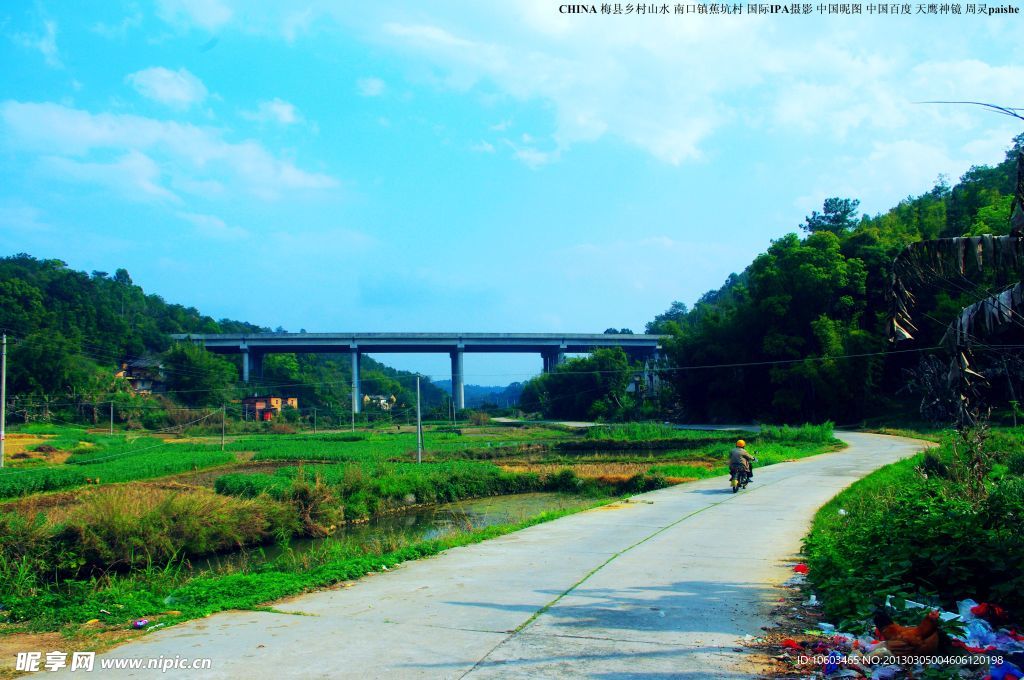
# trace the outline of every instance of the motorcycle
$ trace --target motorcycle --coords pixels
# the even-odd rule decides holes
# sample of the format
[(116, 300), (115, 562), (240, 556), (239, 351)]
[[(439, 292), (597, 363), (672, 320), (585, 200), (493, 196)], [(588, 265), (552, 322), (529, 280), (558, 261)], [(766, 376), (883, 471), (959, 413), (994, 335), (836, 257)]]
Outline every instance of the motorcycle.
[[(730, 484), (733, 493), (737, 493), (742, 487), (744, 490), (751, 480), (750, 478), (750, 474), (746, 469), (742, 469), (730, 475)], [(751, 467), (757, 460), (755, 457), (751, 463)]]

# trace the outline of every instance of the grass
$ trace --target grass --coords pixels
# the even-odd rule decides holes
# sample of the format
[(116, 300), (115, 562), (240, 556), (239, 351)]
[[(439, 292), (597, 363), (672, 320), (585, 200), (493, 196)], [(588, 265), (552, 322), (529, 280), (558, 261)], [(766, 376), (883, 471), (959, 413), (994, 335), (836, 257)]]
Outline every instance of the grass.
[[(831, 437), (825, 442), (815, 442), (800, 440), (786, 442), (764, 441), (760, 443), (748, 445), (748, 450), (758, 459), (753, 467), (758, 468), (816, 455), (839, 449), (843, 444)], [(671, 478), (691, 478), (702, 479), (729, 474), (728, 455), (733, 445), (718, 445), (705, 452), (707, 456), (716, 462), (709, 466), (701, 466), (683, 463), (653, 466), (650, 471)]]
[(253, 500), (220, 496), (205, 490), (174, 491), (145, 485), (115, 485), (87, 490), (74, 505), (53, 507), (48, 513), (28, 517), (15, 513), (0, 513), (0, 535), (4, 539), (0, 549), (0, 558), (6, 564), (32, 564), (59, 579), (79, 577), (113, 570), (124, 571), (173, 562), (177, 557), (201, 555), (263, 542), (283, 531), (292, 532), (298, 530), (298, 521), (286, 505), (267, 498)]
[(792, 426), (784, 425), (780, 426), (768, 425), (761, 426), (757, 441), (796, 442), (831, 443), (834, 439), (833, 434), (834, 424), (830, 421), (820, 424), (806, 424), (799, 426)]
[(635, 422), (588, 428), (585, 437), (589, 439), (638, 442), (659, 439), (671, 439), (686, 431), (679, 430), (672, 425), (650, 422)]
[[(402, 432), (371, 432), (355, 440), (348, 435), (337, 435), (328, 439), (300, 437), (246, 437), (229, 444), (227, 448), (234, 451), (255, 451), (254, 460), (315, 460), (329, 462), (354, 462), (384, 460), (414, 460), (416, 455), (416, 435), (410, 428), (404, 427)], [(566, 436), (541, 428), (504, 429), (494, 429), (494, 435), (483, 437), (466, 436), (457, 432), (431, 432), (424, 435), (425, 456), (431, 459), (473, 458), (473, 451), (514, 452), (524, 446), (541, 445), (551, 440)]]
[(658, 423), (625, 423), (613, 425), (589, 428), (582, 440), (560, 442), (556, 445), (559, 450), (574, 451), (588, 450), (685, 449), (699, 449), (715, 443), (734, 443), (739, 436), (750, 440), (757, 436), (752, 432), (740, 431), (688, 430)]

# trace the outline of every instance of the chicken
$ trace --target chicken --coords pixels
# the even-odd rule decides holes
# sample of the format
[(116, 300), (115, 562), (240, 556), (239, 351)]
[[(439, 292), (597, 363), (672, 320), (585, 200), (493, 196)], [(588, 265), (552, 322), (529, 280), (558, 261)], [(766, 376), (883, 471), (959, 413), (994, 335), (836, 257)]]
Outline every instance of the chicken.
[(880, 609), (874, 613), (874, 622), (878, 630), (879, 638), (885, 641), (886, 648), (893, 654), (899, 656), (912, 656), (931, 655), (936, 653), (940, 646), (939, 615), (937, 611), (930, 611), (917, 626), (902, 626), (893, 622), (890, 616), (884, 610)]

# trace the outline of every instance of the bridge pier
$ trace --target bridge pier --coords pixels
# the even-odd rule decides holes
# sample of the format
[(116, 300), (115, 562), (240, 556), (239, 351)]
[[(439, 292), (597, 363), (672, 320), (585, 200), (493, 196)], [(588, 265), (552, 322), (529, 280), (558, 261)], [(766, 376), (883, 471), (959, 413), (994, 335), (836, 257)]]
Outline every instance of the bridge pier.
[(451, 385), (452, 383), (452, 395), (455, 409), (460, 410), (465, 408), (464, 371), (463, 358), (464, 352), (460, 349), (450, 353), (451, 360), (452, 374)]
[(263, 378), (263, 365), (264, 353), (255, 351), (246, 348), (241, 351), (242, 357), (242, 381), (247, 384), (253, 379), (259, 380)]
[(545, 352), (541, 354), (543, 362), (543, 373), (552, 373), (560, 365), (565, 361), (564, 351), (554, 351), (552, 352)]
[(361, 354), (356, 346), (351, 348), (352, 392), (352, 413), (361, 413), (362, 397), (361, 393), (360, 376)]

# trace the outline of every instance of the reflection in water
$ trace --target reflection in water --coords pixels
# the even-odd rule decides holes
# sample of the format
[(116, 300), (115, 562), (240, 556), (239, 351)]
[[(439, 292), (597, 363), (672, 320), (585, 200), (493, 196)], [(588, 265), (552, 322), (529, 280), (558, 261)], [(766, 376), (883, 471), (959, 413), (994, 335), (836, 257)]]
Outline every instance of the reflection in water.
[[(290, 541), (289, 548), (296, 553), (302, 553), (328, 542), (345, 542), (359, 548), (368, 547), (397, 538), (410, 542), (440, 538), (459, 532), (479, 529), (498, 524), (507, 524), (520, 522), (548, 511), (583, 508), (593, 503), (593, 499), (558, 493), (529, 493), (485, 498), (414, 509), (407, 512), (379, 517), (365, 523), (343, 525), (330, 537), (317, 539), (295, 538)], [(252, 561), (254, 555), (240, 552), (193, 560), (192, 567), (196, 571), (209, 570), (218, 571), (237, 567), (245, 561)], [(272, 561), (284, 552), (279, 545), (269, 545), (257, 552), (262, 554), (258, 561)]]

